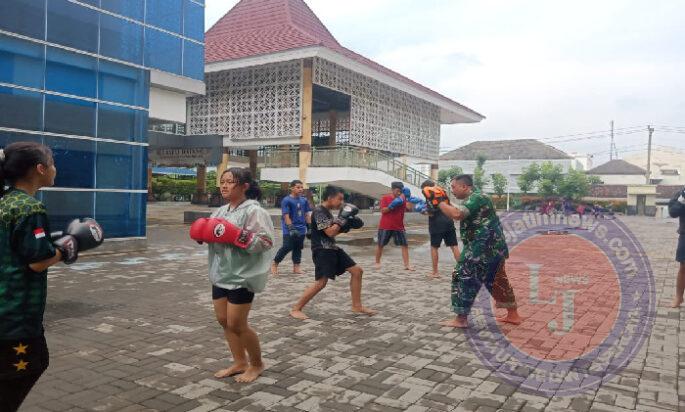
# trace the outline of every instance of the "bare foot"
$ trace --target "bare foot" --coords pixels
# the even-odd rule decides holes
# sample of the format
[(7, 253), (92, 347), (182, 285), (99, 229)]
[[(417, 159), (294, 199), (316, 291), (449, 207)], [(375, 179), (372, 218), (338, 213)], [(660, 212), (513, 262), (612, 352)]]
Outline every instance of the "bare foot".
[(377, 270), (383, 269), (382, 268), (381, 264), (380, 262), (376, 262), (375, 264), (374, 262), (373, 268)]
[(440, 322), (440, 325), (445, 327), (460, 328), (467, 328), (468, 324), (466, 318), (456, 317), (458, 318), (447, 320)]
[(676, 308), (680, 306), (683, 302), (683, 298), (682, 297), (680, 298), (674, 298), (670, 307), (672, 308)]
[(254, 366), (250, 365), (245, 372), (235, 377), (235, 381), (241, 383), (247, 383), (254, 382), (261, 374), (265, 370), (264, 365), (258, 366)]
[(517, 313), (515, 314), (508, 314), (504, 316), (499, 317), (495, 317), (497, 322), (509, 323), (515, 325), (519, 325), (522, 323), (522, 319)]
[(434, 273), (429, 273), (425, 276), (435, 279), (436, 279), (440, 277), (440, 274), (438, 272), (432, 272)]
[(377, 311), (364, 307), (360, 307), (362, 308), (352, 308), (352, 312), (356, 314), (365, 314), (369, 316), (373, 316), (373, 315), (377, 314)]
[(301, 269), (300, 265), (297, 265), (293, 266), (293, 273), (296, 274), (302, 274), (304, 273)]
[(300, 310), (294, 310), (294, 309), (290, 311), (290, 316), (296, 319), (302, 320), (306, 320), (310, 318)]
[(234, 376), (245, 372), (248, 368), (249, 364), (235, 364), (228, 368), (220, 370), (214, 374), (214, 378), (221, 379), (228, 377)]
[(408, 271), (413, 272), (415, 271), (414, 267), (410, 266), (405, 266), (405, 270)]
[(274, 261), (271, 266), (271, 274), (274, 276), (278, 276), (279, 274), (278, 270), (278, 266)]

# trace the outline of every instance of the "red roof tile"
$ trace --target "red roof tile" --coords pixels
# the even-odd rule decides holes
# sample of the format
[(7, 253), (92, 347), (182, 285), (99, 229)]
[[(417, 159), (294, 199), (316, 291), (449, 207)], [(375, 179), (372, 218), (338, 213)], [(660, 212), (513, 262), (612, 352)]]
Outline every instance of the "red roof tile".
[(342, 46), (333, 36), (303, 0), (241, 0), (205, 34), (205, 62), (212, 63), (269, 54), (306, 47), (319, 46), (325, 47), (399, 81), (472, 112), (473, 111), (436, 92)]

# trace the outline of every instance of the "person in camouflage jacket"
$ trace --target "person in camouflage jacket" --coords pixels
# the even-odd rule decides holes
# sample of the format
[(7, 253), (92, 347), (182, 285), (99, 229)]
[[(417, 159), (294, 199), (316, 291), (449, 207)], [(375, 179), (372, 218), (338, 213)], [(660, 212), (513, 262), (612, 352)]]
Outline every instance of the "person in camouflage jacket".
[(28, 142), (17, 142), (0, 151), (0, 411), (16, 411), (32, 387), (48, 366), (48, 352), (43, 329), (43, 314), (45, 310), (47, 286), (47, 268), (62, 260), (62, 252), (54, 247), (50, 238), (50, 226), (44, 205), (33, 196), (40, 187), (53, 185), (56, 172), (50, 149), (40, 144)]

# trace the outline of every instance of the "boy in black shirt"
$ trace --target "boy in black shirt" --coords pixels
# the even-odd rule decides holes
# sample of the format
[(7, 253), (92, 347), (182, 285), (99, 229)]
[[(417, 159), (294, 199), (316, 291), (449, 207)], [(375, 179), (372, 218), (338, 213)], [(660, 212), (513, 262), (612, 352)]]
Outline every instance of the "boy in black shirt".
[(685, 187), (680, 192), (676, 193), (669, 203), (669, 215), (674, 218), (679, 218), (679, 227), (678, 231), (679, 235), (678, 243), (676, 251), (676, 261), (680, 263), (676, 286), (676, 293), (671, 307), (675, 308), (680, 306), (683, 302), (683, 295), (685, 291)]
[[(455, 226), (453, 220), (445, 215), (440, 209), (433, 209), (427, 211), (429, 218), (429, 229), (431, 249), (432, 267), (432, 273), (426, 276), (437, 278), (440, 276), (438, 271), (439, 249), (443, 240), (447, 247), (451, 248), (455, 261), (459, 260), (460, 254)], [(435, 186), (435, 182), (431, 180), (426, 180), (421, 184), (421, 189)]]
[[(313, 259), (315, 266), (315, 283), (308, 287), (302, 296), (291, 310), (290, 315), (297, 319), (304, 320), (309, 318), (302, 311), (305, 305), (326, 286), (328, 279), (334, 279), (346, 272), (351, 273), (350, 286), (352, 298), (352, 312), (373, 316), (376, 312), (362, 305), (361, 300), (362, 275), (363, 271), (345, 251), (336, 245), (335, 238), (338, 234), (346, 232), (353, 228), (360, 228), (363, 224), (360, 219), (356, 217), (358, 210), (354, 205), (343, 205), (344, 195), (342, 189), (334, 186), (327, 186), (322, 196), (323, 202), (313, 210), (311, 222), (311, 244)], [(334, 218), (330, 210), (340, 209), (338, 217)]]

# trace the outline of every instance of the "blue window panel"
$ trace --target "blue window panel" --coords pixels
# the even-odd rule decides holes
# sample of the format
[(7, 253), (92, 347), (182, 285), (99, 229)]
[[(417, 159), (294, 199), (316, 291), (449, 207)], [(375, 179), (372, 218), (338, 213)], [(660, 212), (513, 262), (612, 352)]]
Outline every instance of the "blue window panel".
[(101, 102), (98, 109), (98, 137), (123, 141), (138, 142), (146, 142), (148, 112), (141, 110), (136, 110), (117, 106), (102, 104)]
[(123, 193), (97, 192), (96, 197), (95, 218), (102, 226), (106, 238), (139, 237), (145, 236), (145, 232), (146, 194), (134, 193)]
[(175, 33), (182, 33), (182, 27), (183, 7), (182, 0), (146, 0), (146, 23)]
[(121, 15), (140, 21), (143, 21), (144, 11), (144, 0), (101, 0), (101, 8), (112, 12)]
[(0, 125), (2, 127), (42, 131), (43, 105), (43, 93), (33, 92), (12, 88), (4, 87), (0, 87)]
[(41, 89), (43, 88), (44, 58), (44, 46), (35, 43), (6, 36), (0, 36), (0, 82), (10, 83), (30, 87)]
[(182, 42), (181, 38), (170, 35), (160, 31), (147, 28), (145, 34), (145, 66), (181, 75), (182, 51), (181, 53)]
[(94, 10), (81, 5), (64, 0), (48, 0), (47, 31), (47, 41), (81, 50), (96, 53), (98, 48), (98, 12)]
[(99, 91), (98, 98), (101, 100), (114, 102), (141, 107), (148, 107), (149, 97), (149, 71), (135, 68), (116, 63), (101, 60), (99, 70)]
[[(94, 216), (94, 211), (95, 193), (91, 191), (59, 191), (41, 190), (41, 200), (46, 207), (50, 224), (50, 231), (60, 231), (64, 230), (70, 221), (74, 219)], [(58, 168), (58, 177), (60, 172)]]
[(59, 49), (52, 47), (48, 47), (47, 51), (46, 70), (46, 90), (67, 94), (92, 98), (96, 98), (97, 82), (97, 62), (96, 58)]
[(49, 132), (81, 136), (95, 136), (95, 124), (96, 104), (92, 102), (59, 96), (51, 95), (45, 95), (45, 112), (44, 123), (45, 131)]
[(117, 143), (97, 142), (96, 172), (97, 178), (97, 188), (104, 189), (144, 190), (147, 182), (147, 164), (143, 162), (146, 147)]
[(100, 28), (101, 32), (100, 43), (100, 54), (110, 57), (140, 65), (142, 65), (143, 53), (143, 26), (139, 24), (128, 21), (118, 17), (108, 15), (103, 13), (101, 16), (101, 21)]
[(0, 3), (0, 29), (11, 32), (20, 34), (41, 40), (45, 39), (45, 0), (2, 0)]
[(42, 135), (20, 133), (6, 132), (0, 131), (0, 148), (4, 148), (8, 145), (15, 142), (29, 142), (42, 143)]
[(204, 7), (189, 0), (185, 0), (184, 9), (184, 35), (187, 37), (204, 42)]
[(55, 186), (60, 187), (83, 188), (94, 188), (95, 184), (95, 153), (96, 149), (94, 141), (79, 139), (57, 137), (46, 135), (43, 142), (52, 149), (57, 171), (57, 176), (55, 182)]
[(183, 75), (189, 77), (200, 80), (204, 79), (204, 46), (188, 41), (184, 41), (184, 49), (183, 60), (184, 62)]

